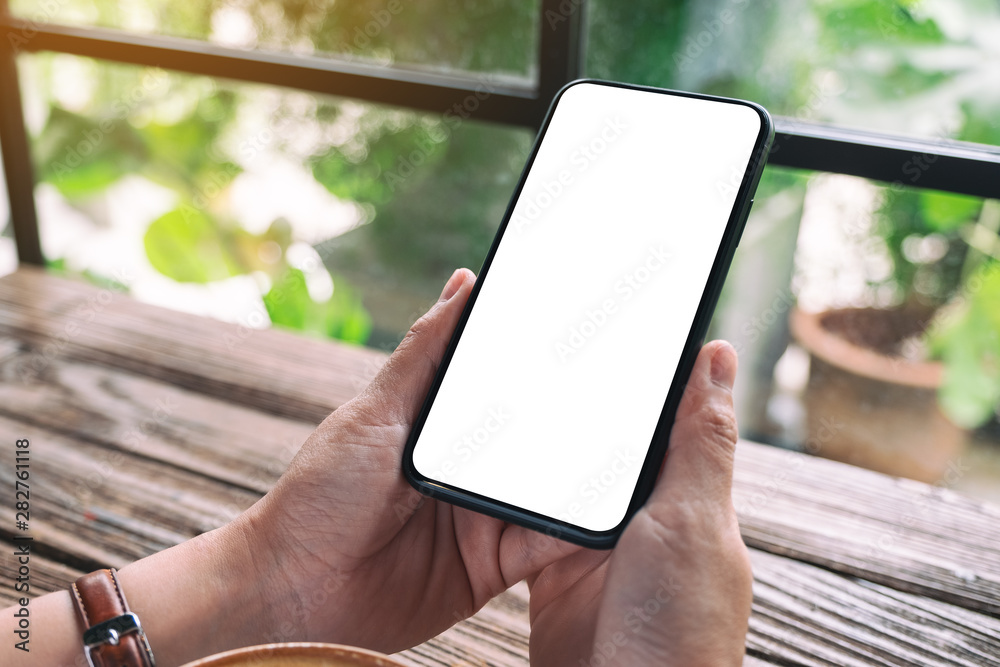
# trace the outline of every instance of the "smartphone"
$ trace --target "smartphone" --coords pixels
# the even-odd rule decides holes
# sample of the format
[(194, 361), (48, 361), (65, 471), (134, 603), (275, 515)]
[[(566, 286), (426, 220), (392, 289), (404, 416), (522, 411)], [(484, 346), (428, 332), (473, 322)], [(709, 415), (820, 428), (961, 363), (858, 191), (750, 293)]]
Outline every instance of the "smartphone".
[(592, 548), (610, 548), (651, 492), (664, 457), (675, 411), (703, 339), (748, 213), (773, 136), (772, 122), (763, 107), (747, 101), (593, 80), (568, 83), (556, 96), (404, 450), (403, 471), (409, 482), (424, 494)]

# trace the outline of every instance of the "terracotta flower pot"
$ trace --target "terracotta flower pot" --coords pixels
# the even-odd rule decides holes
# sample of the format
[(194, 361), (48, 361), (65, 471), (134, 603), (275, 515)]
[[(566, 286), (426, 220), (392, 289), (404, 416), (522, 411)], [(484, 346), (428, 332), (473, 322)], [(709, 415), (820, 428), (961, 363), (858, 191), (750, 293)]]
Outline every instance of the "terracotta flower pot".
[(929, 319), (929, 312), (909, 309), (852, 308), (813, 313), (793, 309), (790, 318), (791, 335), (810, 353), (810, 374), (805, 396), (808, 435), (806, 449), (815, 454), (893, 475), (931, 482), (941, 480), (951, 462), (964, 448), (966, 433), (945, 418), (937, 404), (937, 391), (943, 379), (943, 365), (938, 362), (907, 359), (902, 353), (906, 342), (921, 334)]
[(189, 663), (183, 667), (404, 667), (403, 663), (377, 652), (347, 646), (319, 643), (276, 643), (242, 648), (214, 655)]

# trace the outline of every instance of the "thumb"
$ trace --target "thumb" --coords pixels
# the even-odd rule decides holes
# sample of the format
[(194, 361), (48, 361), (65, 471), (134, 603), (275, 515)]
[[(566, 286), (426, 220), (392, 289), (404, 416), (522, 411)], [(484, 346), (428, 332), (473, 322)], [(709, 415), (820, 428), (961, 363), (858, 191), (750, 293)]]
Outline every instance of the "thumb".
[(437, 302), (419, 319), (411, 327), (407, 334), (360, 398), (378, 402), (377, 408), (384, 420), (394, 423), (410, 425), (415, 420), (473, 287), (476, 277), (469, 269), (457, 269), (446, 284)]
[(704, 346), (698, 356), (680, 403), (672, 431), (664, 470), (650, 502), (665, 501), (673, 503), (678, 496), (688, 501), (700, 499), (731, 506), (731, 492), (734, 456), (738, 432), (732, 397), (732, 393), (738, 362), (735, 350), (726, 341), (714, 341)]

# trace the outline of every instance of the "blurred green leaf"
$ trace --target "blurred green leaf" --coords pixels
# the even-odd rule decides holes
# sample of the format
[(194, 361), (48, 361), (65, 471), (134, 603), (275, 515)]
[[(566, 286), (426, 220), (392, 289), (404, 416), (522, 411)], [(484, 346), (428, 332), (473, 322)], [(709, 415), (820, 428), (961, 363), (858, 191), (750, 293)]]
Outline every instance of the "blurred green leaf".
[(175, 124), (150, 124), (142, 128), (139, 132), (151, 155), (156, 157), (145, 173), (153, 179), (169, 187), (194, 190), (190, 196), (212, 197), (231, 183), (242, 170), (239, 166), (226, 159), (213, 147), (220, 129), (220, 122), (207, 121), (196, 113)]
[(824, 45), (831, 53), (852, 51), (860, 47), (882, 44), (936, 44), (945, 42), (944, 34), (932, 19), (918, 20), (907, 6), (915, 3), (862, 0), (818, 0), (816, 4), (816, 14), (823, 27)]
[(34, 152), (39, 178), (55, 186), (69, 200), (88, 198), (102, 192), (125, 175), (138, 169), (148, 156), (143, 142), (127, 122), (114, 116), (93, 120), (53, 105), (45, 127), (35, 142)]
[(311, 161), (312, 172), (317, 181), (338, 198), (377, 204), (389, 201), (397, 190), (409, 181), (414, 174), (426, 171), (428, 166), (439, 162), (447, 146), (447, 131), (442, 128), (430, 128), (421, 124), (414, 124), (395, 131), (386, 128), (369, 137), (361, 155), (348, 155), (340, 147), (331, 147), (326, 152), (313, 157)]
[(359, 295), (342, 279), (334, 277), (334, 294), (325, 302), (314, 301), (308, 291), (306, 277), (300, 269), (290, 268), (263, 297), (264, 303), (272, 322), (277, 325), (360, 344), (366, 342), (371, 332), (371, 318), (363, 306)]
[(144, 236), (144, 245), (148, 259), (159, 272), (179, 282), (203, 283), (227, 278), (244, 273), (237, 259), (230, 250), (218, 223), (204, 212), (191, 206), (185, 206), (168, 213), (151, 223)]
[(372, 328), (372, 321), (370, 315), (364, 307), (359, 293), (344, 279), (333, 275), (335, 289), (327, 308), (327, 335), (346, 341), (360, 344), (364, 344), (369, 338)]
[(920, 191), (920, 204), (921, 215), (932, 230), (940, 232), (946, 232), (956, 228), (972, 220), (978, 213), (982, 206), (982, 199), (969, 196), (933, 191)]
[(956, 138), (961, 140), (995, 145), (1000, 144), (1000, 99), (987, 97), (982, 99), (978, 98), (963, 101), (961, 105), (964, 121)]
[(942, 321), (931, 328), (928, 340), (931, 351), (945, 363), (944, 383), (939, 390), (939, 401), (943, 410), (953, 422), (965, 428), (975, 428), (986, 422), (994, 413), (1000, 403), (1000, 309), (996, 308), (1000, 300), (1000, 264), (994, 263), (973, 274), (967, 282), (964, 301), (951, 311), (946, 311)]

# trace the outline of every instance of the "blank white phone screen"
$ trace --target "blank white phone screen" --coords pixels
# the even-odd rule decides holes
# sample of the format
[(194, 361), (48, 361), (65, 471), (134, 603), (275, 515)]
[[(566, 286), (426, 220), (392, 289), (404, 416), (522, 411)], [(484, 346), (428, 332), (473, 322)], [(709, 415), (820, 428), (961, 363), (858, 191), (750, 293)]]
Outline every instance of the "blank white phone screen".
[(623, 521), (681, 354), (761, 128), (761, 117), (752, 107), (583, 82), (567, 89), (560, 98), (447, 371), (413, 450), (413, 466), (425, 478), (595, 531), (610, 530)]

